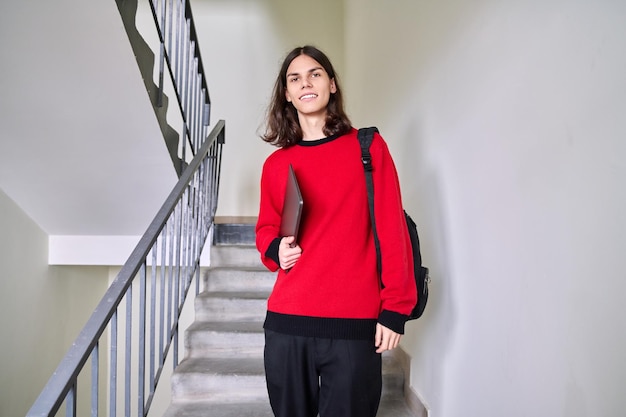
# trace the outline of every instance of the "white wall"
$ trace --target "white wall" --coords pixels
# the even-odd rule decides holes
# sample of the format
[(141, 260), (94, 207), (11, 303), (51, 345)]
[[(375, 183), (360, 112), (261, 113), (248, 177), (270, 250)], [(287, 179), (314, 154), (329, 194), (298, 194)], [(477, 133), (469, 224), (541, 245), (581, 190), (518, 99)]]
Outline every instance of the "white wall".
[(208, 83), (212, 104), (212, 122), (222, 119), (226, 119), (226, 144), (224, 148), (218, 215), (256, 216), (258, 212), (259, 184), (261, 168), (264, 158), (276, 148), (260, 140), (259, 135), (275, 79), (283, 59), (290, 49), (307, 43), (316, 45), (327, 52), (339, 72), (343, 73), (343, 4), (334, 0), (322, 0), (312, 3), (283, 0), (206, 0), (192, 4), (202, 56), (208, 76)]
[(626, 287), (623, 250), (626, 246), (626, 192), (622, 182), (626, 175), (626, 24), (626, 3), (608, 0), (517, 2), (441, 0), (437, 2), (346, 0), (346, 57), (352, 115), (356, 124), (378, 124), (390, 144), (400, 171), (406, 205), (420, 225), (424, 256), (434, 275), (430, 304), (423, 318), (410, 324), (403, 345), (413, 357), (411, 386), (430, 404), (431, 416), (568, 416), (611, 416), (624, 415), (626, 375), (626, 330), (622, 302)]
[(0, 344), (0, 416), (17, 417), (26, 413), (75, 338), (106, 289), (108, 267), (49, 267), (47, 261), (48, 236), (29, 218), (0, 189), (0, 266), (0, 304), (2, 313), (0, 317), (0, 332), (2, 340)]

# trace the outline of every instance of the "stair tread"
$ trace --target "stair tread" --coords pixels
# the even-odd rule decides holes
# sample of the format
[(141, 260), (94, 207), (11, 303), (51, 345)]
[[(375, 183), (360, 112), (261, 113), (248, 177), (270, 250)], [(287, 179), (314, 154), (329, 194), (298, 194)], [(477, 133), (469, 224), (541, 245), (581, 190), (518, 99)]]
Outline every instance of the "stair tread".
[(239, 333), (263, 333), (263, 326), (262, 322), (253, 322), (249, 321), (241, 322), (230, 321), (222, 322), (197, 321), (190, 325), (187, 331), (200, 332), (206, 331), (209, 332)]
[(272, 417), (273, 415), (268, 401), (263, 402), (249, 402), (243, 403), (221, 404), (198, 402), (181, 402), (172, 404), (163, 417)]
[(275, 275), (275, 272), (270, 271), (261, 264), (257, 265), (242, 266), (230, 265), (225, 265), (211, 266), (206, 268), (207, 272), (224, 270), (229, 271), (256, 272), (265, 272)]
[(266, 291), (204, 291), (198, 295), (198, 297), (205, 298), (216, 298), (239, 299), (264, 299), (269, 298), (270, 292)]
[[(205, 357), (187, 358), (181, 362), (175, 371), (182, 374), (187, 373), (197, 373), (218, 374), (226, 373), (249, 374), (264, 374), (264, 367), (263, 358), (259, 357), (238, 357), (234, 358), (214, 357)], [(383, 376), (396, 374), (401, 375), (402, 370), (395, 360), (389, 356), (383, 355), (382, 371)]]
[[(202, 402), (191, 402), (181, 401), (170, 406), (163, 417), (273, 417), (270, 405), (267, 401), (259, 402), (254, 402), (232, 403), (225, 404)], [(382, 399), (377, 416), (378, 417), (415, 417), (409, 409), (403, 399)]]
[(188, 374), (192, 373), (196, 374), (217, 375), (259, 375), (264, 377), (264, 367), (263, 358), (248, 357), (244, 358), (213, 358), (202, 357), (198, 358), (188, 358), (182, 361), (175, 371), (180, 374)]

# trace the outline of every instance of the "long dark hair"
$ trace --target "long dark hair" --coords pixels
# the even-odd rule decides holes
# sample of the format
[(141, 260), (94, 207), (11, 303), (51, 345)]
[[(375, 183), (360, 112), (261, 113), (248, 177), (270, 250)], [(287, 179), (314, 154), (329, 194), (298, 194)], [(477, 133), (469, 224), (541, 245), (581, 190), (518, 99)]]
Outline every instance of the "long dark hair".
[(327, 136), (347, 133), (352, 128), (351, 123), (344, 110), (343, 100), (338, 78), (330, 61), (326, 55), (314, 46), (306, 45), (292, 50), (285, 58), (275, 83), (272, 100), (268, 109), (265, 134), (261, 136), (263, 140), (279, 147), (289, 147), (301, 141), (303, 135), (296, 110), (292, 103), (288, 102), (285, 95), (286, 87), (286, 74), (289, 66), (294, 59), (303, 54), (309, 56), (320, 64), (335, 83), (336, 92), (331, 94), (327, 108), (327, 113), (323, 133)]

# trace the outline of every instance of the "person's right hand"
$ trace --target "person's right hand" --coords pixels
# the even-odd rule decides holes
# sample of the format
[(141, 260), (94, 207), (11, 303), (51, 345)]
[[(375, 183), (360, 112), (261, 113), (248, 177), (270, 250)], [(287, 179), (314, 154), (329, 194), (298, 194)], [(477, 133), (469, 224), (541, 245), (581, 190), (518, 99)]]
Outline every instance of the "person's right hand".
[(280, 242), (279, 247), (278, 256), (279, 254), (280, 267), (284, 270), (288, 270), (292, 268), (300, 257), (301, 256), (302, 250), (299, 245), (295, 244), (295, 240), (294, 236), (289, 236), (287, 237), (283, 237)]

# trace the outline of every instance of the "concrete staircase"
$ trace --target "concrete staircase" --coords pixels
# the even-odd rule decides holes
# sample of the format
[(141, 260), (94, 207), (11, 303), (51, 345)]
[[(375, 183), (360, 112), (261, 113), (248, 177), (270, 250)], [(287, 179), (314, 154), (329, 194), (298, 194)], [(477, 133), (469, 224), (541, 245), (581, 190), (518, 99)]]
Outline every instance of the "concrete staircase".
[[(186, 357), (177, 368), (172, 378), (172, 402), (164, 417), (272, 417), (266, 390), (263, 365), (263, 352), (264, 338), (262, 326), (266, 308), (266, 300), (273, 285), (275, 274), (267, 271), (260, 263), (258, 253), (251, 244), (214, 244), (211, 248), (211, 266), (203, 276), (203, 291), (195, 300), (195, 321), (186, 332)], [(404, 375), (392, 355), (383, 355), (383, 396), (378, 417), (412, 417), (403, 398)]]

